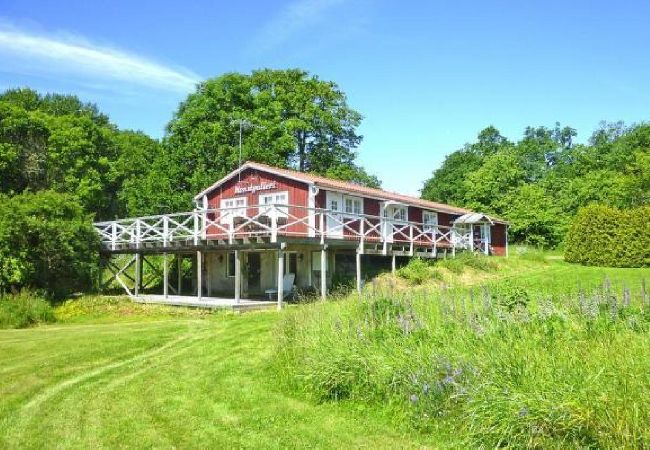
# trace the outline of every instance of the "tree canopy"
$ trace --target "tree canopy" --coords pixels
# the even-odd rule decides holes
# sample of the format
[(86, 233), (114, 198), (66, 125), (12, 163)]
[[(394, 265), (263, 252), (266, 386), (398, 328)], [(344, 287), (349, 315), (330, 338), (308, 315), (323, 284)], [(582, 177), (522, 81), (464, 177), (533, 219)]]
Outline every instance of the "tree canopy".
[(142, 176), (148, 172), (151, 159), (158, 151), (159, 143), (143, 134), (129, 131), (121, 131), (91, 104), (84, 103), (74, 96), (51, 94), (42, 96), (30, 89), (14, 89), (0, 94), (0, 194), (10, 195), (48, 190), (76, 195), (85, 211), (94, 213), (97, 218), (107, 218), (127, 214), (127, 193), (123, 190), (125, 182)]
[(493, 127), (489, 127), (479, 133), (477, 140), (448, 155), (441, 167), (425, 182), (422, 192), (423, 198), (476, 209), (508, 219), (511, 223), (511, 237), (516, 241), (545, 246), (555, 246), (562, 242), (571, 219), (581, 206), (597, 203), (619, 208), (627, 208), (648, 204), (650, 200), (650, 123), (626, 127), (621, 122), (601, 124), (585, 145), (575, 144), (576, 130), (569, 127), (527, 127), (519, 142), (509, 142)]
[[(360, 114), (348, 106), (346, 96), (335, 83), (323, 80), (302, 70), (275, 70), (265, 69), (246, 74), (230, 73), (205, 81), (182, 103), (168, 125), (163, 149), (154, 162), (149, 178), (140, 180), (138, 185), (139, 199), (134, 198), (133, 203), (146, 212), (172, 211), (191, 207), (192, 196), (237, 167), (239, 156), (239, 136), (241, 123), (243, 137), (242, 160), (249, 160), (311, 172), (377, 187), (380, 182), (357, 165), (355, 149), (363, 138), (356, 132), (362, 118)], [(149, 202), (150, 209), (146, 210), (145, 202)]]

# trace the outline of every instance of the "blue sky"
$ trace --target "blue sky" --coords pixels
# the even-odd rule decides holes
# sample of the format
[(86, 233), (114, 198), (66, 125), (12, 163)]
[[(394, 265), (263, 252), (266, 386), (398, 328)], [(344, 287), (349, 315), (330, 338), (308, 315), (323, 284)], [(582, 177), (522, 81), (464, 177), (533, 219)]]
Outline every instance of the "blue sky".
[(381, 178), (386, 189), (417, 195), (424, 181), (448, 153), (473, 140), (480, 129), (493, 124), (510, 138), (517, 139), (527, 125), (552, 125), (557, 121), (578, 129), (580, 141), (586, 140), (600, 120), (636, 122), (650, 119), (650, 25), (650, 1), (447, 1), (409, 2), (358, 0), (293, 0), (281, 2), (246, 1), (232, 2), (206, 1), (60, 1), (0, 0), (0, 89), (27, 85), (42, 91), (73, 93), (96, 104), (123, 128), (140, 129), (159, 138), (180, 101), (191, 91), (196, 81), (231, 71), (245, 72), (262, 67), (283, 68), (300, 67), (338, 83), (348, 95), (350, 105), (365, 116), (360, 132), (365, 136), (358, 155), (363, 166)]

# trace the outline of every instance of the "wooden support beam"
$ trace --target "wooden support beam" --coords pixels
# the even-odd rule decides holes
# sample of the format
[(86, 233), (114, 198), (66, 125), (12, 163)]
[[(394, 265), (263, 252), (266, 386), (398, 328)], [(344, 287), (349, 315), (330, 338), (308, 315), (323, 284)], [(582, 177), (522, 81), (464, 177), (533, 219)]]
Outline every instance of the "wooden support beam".
[(182, 257), (181, 253), (176, 255), (177, 267), (177, 293), (180, 297), (181, 294), (182, 288)]
[(168, 261), (168, 257), (167, 253), (163, 253), (163, 294), (165, 299), (169, 298), (168, 297), (169, 283), (168, 275), (169, 275)]
[(327, 291), (327, 252), (325, 244), (321, 250), (321, 297), (323, 300), (326, 299)]
[(361, 293), (362, 288), (361, 269), (361, 252), (357, 250), (356, 257), (356, 285), (357, 291), (360, 295)]
[(393, 253), (391, 257), (392, 258), (391, 263), (391, 273), (394, 275), (396, 272), (396, 255)]
[(282, 306), (284, 294), (284, 285), (283, 281), (284, 277), (284, 252), (282, 248), (278, 250), (278, 266), (277, 289), (277, 308), (278, 310), (282, 309)]
[[(241, 298), (241, 250), (235, 250), (235, 302), (239, 305)], [(226, 255), (227, 258), (230, 255)]]
[(197, 250), (196, 255), (196, 263), (197, 285), (197, 298), (200, 302), (202, 299), (202, 252)]
[(142, 255), (139, 253), (135, 253), (135, 279), (134, 294), (136, 297), (139, 295), (141, 286), (143, 265), (142, 262)]

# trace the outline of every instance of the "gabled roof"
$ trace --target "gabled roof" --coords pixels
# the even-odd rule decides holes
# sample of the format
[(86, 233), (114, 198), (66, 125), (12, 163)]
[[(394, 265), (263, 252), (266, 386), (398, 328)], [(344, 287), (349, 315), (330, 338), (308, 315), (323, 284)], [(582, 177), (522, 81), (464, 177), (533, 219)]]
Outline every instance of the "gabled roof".
[[(353, 183), (329, 178), (309, 173), (300, 172), (294, 170), (276, 167), (260, 163), (249, 161), (195, 196), (195, 200), (199, 200), (205, 195), (240, 173), (247, 169), (259, 170), (277, 175), (322, 188), (339, 191), (382, 200), (389, 200), (440, 212), (464, 215), (473, 211), (466, 209), (396, 193), (374, 188), (363, 186)], [(493, 221), (504, 223), (505, 221), (494, 218), (489, 218)]]

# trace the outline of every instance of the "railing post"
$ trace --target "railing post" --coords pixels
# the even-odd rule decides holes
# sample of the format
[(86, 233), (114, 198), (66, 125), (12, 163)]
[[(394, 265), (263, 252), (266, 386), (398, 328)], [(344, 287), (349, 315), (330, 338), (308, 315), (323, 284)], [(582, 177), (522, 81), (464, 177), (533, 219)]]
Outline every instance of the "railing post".
[(360, 226), (359, 231), (360, 229), (360, 236), (359, 251), (362, 255), (363, 254), (365, 249), (365, 218), (361, 218), (360, 222)]
[(410, 256), (413, 256), (414, 254), (414, 248), (413, 229), (413, 224), (410, 224), (409, 228), (409, 232), (410, 250)]
[(198, 214), (195, 210), (193, 213), (194, 234), (193, 239), (194, 245), (198, 245), (199, 235), (199, 219)]
[(168, 243), (168, 232), (169, 224), (168, 219), (169, 219), (167, 215), (163, 215), (163, 239), (164, 247), (167, 247)]
[(325, 215), (324, 211), (321, 211), (320, 215), (319, 224), (321, 236), (320, 237), (320, 241), (321, 245), (324, 245), (325, 241)]
[(141, 221), (140, 219), (136, 219), (136, 224), (135, 222), (136, 228), (136, 248), (140, 249), (141, 239)]
[(111, 246), (112, 250), (116, 250), (117, 232), (117, 222), (113, 221), (111, 225)]
[(277, 224), (277, 212), (274, 205), (273, 207), (272, 205), (271, 226), (271, 242), (273, 243), (277, 242), (278, 225)]

